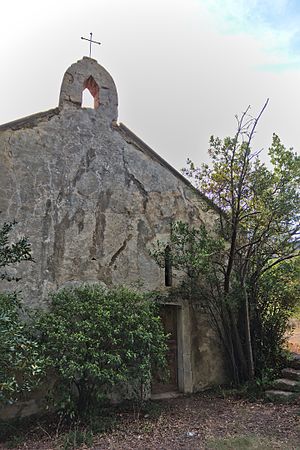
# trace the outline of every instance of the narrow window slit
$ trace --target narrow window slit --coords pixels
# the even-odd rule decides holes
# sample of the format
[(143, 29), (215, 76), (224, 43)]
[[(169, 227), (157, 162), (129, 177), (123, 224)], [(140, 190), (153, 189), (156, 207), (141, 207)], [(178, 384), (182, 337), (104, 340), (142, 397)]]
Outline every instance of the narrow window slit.
[(169, 286), (168, 287), (172, 286), (172, 261), (171, 248), (168, 244), (165, 249), (165, 286)]

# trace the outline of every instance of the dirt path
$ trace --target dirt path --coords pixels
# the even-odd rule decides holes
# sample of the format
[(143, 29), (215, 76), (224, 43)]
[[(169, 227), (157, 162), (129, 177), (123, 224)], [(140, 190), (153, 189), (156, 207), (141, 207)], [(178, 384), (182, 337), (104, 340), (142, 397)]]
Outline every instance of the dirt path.
[[(261, 449), (280, 449), (293, 450), (300, 449), (300, 405), (275, 405), (268, 403), (252, 403), (239, 400), (225, 399), (207, 395), (196, 395), (170, 400), (164, 403), (163, 410), (156, 418), (142, 417), (137, 420), (133, 420), (132, 416), (124, 414), (118, 427), (112, 432), (95, 437), (93, 445), (80, 448), (99, 450), (170, 450), (185, 449), (189, 450), (204, 449), (233, 449), (240, 450), (252, 448)], [(31, 450), (50, 450), (58, 448), (58, 441), (46, 439), (41, 439), (37, 442), (31, 441), (29, 435), (27, 442), (17, 448)]]

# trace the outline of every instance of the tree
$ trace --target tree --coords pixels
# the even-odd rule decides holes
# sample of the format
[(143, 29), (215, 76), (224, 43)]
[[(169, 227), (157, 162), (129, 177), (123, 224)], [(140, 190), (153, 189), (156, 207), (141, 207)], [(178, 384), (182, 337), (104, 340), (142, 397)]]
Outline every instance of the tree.
[(51, 296), (51, 304), (48, 312), (40, 313), (34, 323), (34, 332), (38, 330), (42, 356), (48, 361), (48, 367), (54, 378), (58, 380), (54, 397), (58, 406), (63, 413), (74, 414), (85, 414), (94, 408), (113, 391), (125, 386), (131, 391), (131, 395), (142, 399), (150, 384), (153, 372), (165, 366), (166, 341), (160, 319), (156, 311), (156, 304), (144, 295), (124, 288), (107, 289), (99, 285), (83, 285), (78, 287), (59, 291)]
[[(237, 132), (233, 138), (228, 137), (223, 140), (211, 136), (209, 152), (211, 159), (211, 165), (202, 165), (199, 169), (190, 160), (184, 173), (200, 191), (209, 198), (219, 211), (215, 235), (209, 235), (209, 240), (216, 240), (216, 236), (222, 237), (224, 245), (215, 245), (215, 250), (209, 258), (203, 254), (203, 245), (199, 247), (198, 254), (202, 262), (194, 273), (194, 283), (201, 284), (201, 297), (208, 307), (228, 355), (233, 379), (237, 383), (254, 378), (256, 370), (255, 361), (259, 356), (253, 353), (253, 338), (256, 332), (254, 318), (259, 312), (258, 305), (263, 276), (283, 262), (299, 256), (300, 208), (299, 182), (300, 178), (300, 158), (290, 149), (286, 149), (275, 134), (269, 152), (271, 168), (259, 160), (259, 152), (253, 151), (251, 147), (257, 124), (267, 105), (267, 101), (257, 118), (249, 118), (249, 107), (237, 122)], [(188, 247), (173, 249), (172, 256), (176, 261), (176, 251), (187, 253), (190, 266), (194, 264)], [(178, 233), (179, 241), (185, 240), (183, 233)], [(176, 230), (172, 230), (170, 248)], [(190, 238), (195, 232), (195, 228), (190, 230)], [(207, 272), (207, 263), (210, 267), (209, 276)]]
[(199, 170), (189, 161), (189, 169), (184, 172), (197, 182), (197, 187), (213, 201), (226, 215), (219, 214), (219, 231), (228, 243), (228, 249), (225, 253), (220, 269), (222, 284), (222, 295), (225, 299), (237, 295), (239, 299), (237, 315), (242, 318), (237, 322), (232, 312), (232, 307), (228, 308), (230, 324), (233, 330), (234, 361), (238, 368), (238, 377), (242, 379), (253, 379), (255, 371), (253, 356), (250, 315), (255, 307), (260, 278), (269, 270), (284, 261), (298, 256), (299, 252), (296, 248), (299, 237), (300, 199), (299, 189), (300, 173), (300, 158), (290, 149), (286, 149), (275, 134), (269, 153), (272, 167), (269, 169), (259, 158), (259, 152), (252, 151), (251, 146), (257, 124), (267, 104), (267, 101), (257, 118), (248, 118), (249, 108), (239, 120), (236, 135), (232, 138), (220, 139), (211, 137), (209, 152), (212, 160), (212, 166), (203, 165)]

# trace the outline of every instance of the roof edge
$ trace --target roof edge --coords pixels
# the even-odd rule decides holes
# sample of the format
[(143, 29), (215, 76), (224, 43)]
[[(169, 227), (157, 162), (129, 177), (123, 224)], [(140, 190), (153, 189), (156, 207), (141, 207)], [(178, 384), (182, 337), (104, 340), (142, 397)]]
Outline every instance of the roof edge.
[[(135, 146), (139, 150), (148, 155), (161, 165), (169, 170), (175, 177), (179, 179), (213, 209), (220, 214), (224, 216), (226, 214), (222, 210), (209, 199), (206, 195), (202, 193), (189, 182), (185, 177), (163, 158), (150, 147), (126, 126), (122, 123), (114, 123), (113, 128), (119, 132), (127, 142)], [(10, 130), (15, 131), (24, 128), (32, 128), (36, 126), (41, 122), (45, 120), (49, 120), (54, 116), (60, 114), (61, 108), (57, 107), (46, 111), (37, 113), (0, 125), (0, 131)]]
[(14, 131), (24, 127), (25, 128), (31, 128), (37, 126), (39, 122), (50, 119), (54, 116), (59, 114), (61, 108), (57, 107), (46, 111), (33, 114), (10, 122), (0, 125), (0, 131), (10, 130), (14, 130)]

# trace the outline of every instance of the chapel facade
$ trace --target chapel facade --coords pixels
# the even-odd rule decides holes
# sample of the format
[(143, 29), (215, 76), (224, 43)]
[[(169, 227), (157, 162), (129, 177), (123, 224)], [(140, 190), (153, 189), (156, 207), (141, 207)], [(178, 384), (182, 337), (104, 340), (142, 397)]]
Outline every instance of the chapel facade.
[[(194, 189), (187, 180), (124, 125), (118, 122), (118, 99), (116, 87), (110, 74), (93, 59), (85, 57), (67, 69), (62, 82), (58, 107), (0, 126), (0, 201), (1, 221), (17, 219), (16, 233), (27, 236), (31, 244), (35, 263), (20, 265), (21, 279), (18, 286), (27, 304), (32, 307), (46, 307), (48, 293), (70, 284), (88, 282), (101, 282), (107, 285), (139, 285), (142, 290), (168, 291), (164, 269), (160, 269), (149, 253), (152, 244), (158, 239), (168, 241), (170, 234), (170, 224), (177, 219), (198, 226), (204, 222), (209, 229), (215, 221), (216, 213), (207, 199)], [(162, 315), (166, 330), (170, 333), (169, 352), (168, 356), (171, 374), (171, 384), (168, 389), (191, 393), (225, 381), (224, 359), (217, 339), (207, 317), (196, 304), (191, 305), (184, 297), (175, 302), (162, 305)], [(94, 99), (94, 108), (84, 108), (81, 103), (84, 89), (88, 89)], [(164, 388), (158, 385), (158, 391)]]

